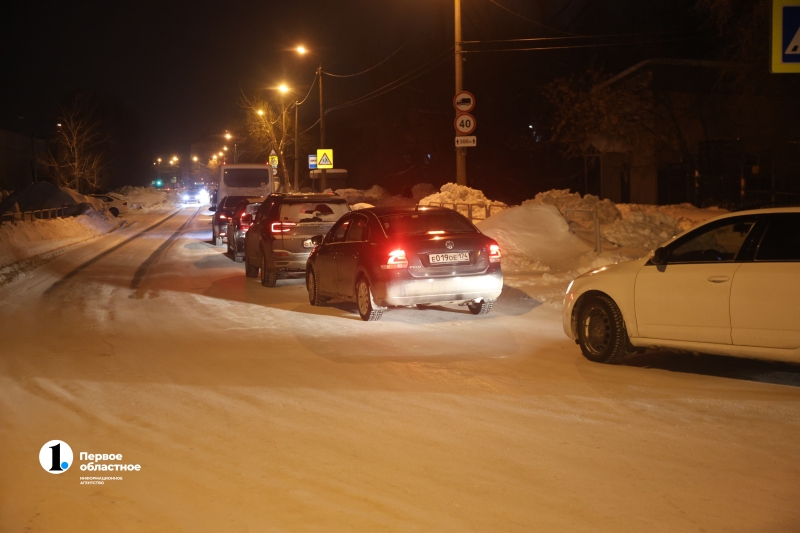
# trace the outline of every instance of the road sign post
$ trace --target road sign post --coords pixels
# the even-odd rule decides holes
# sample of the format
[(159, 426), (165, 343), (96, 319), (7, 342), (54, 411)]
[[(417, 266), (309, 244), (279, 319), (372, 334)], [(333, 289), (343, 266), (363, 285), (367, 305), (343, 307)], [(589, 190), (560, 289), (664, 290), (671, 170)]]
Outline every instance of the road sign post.
[(772, 29), (771, 72), (776, 73), (800, 73), (800, 0), (773, 0)]

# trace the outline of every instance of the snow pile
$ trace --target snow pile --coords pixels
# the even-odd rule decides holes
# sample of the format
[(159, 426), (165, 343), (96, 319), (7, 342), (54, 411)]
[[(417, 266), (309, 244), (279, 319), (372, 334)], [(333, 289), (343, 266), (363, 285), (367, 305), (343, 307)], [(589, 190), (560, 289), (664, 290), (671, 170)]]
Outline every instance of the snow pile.
[(146, 210), (171, 207), (178, 202), (177, 196), (168, 194), (167, 192), (156, 189), (152, 187), (141, 187), (125, 186), (115, 191), (128, 198), (129, 205), (129, 209), (140, 210)]
[[(594, 210), (598, 209), (601, 226), (610, 224), (622, 218), (621, 214), (614, 203), (607, 199), (601, 200), (596, 196), (588, 194), (582, 197), (579, 193), (570, 193), (569, 189), (552, 190), (537, 194), (535, 198), (526, 201), (522, 204), (549, 205), (556, 206), (563, 216), (568, 209)], [(587, 213), (569, 213), (569, 219), (577, 222), (586, 227), (593, 227), (593, 214)]]
[(656, 205), (632, 204), (617, 204), (616, 206), (625, 220), (637, 212), (642, 212), (649, 215), (656, 213), (660, 213), (674, 219), (680, 232), (685, 231), (712, 218), (726, 214), (729, 211), (717, 207), (703, 208), (699, 208), (688, 203), (662, 206)]
[(437, 192), (435, 187), (428, 183), (421, 183), (414, 185), (411, 189), (411, 193), (414, 200), (419, 201), (423, 199), (428, 196), (435, 194)]
[(351, 188), (339, 189), (334, 192), (338, 195), (345, 198), (349, 204), (366, 203), (377, 205), (379, 201), (390, 196), (389, 192), (385, 188), (376, 185), (366, 190), (355, 189)]
[(53, 251), (106, 233), (118, 227), (122, 222), (106, 212), (102, 213), (90, 209), (86, 214), (80, 216), (10, 223), (5, 223), (0, 226), (0, 269), (18, 261), (26, 259)]
[(351, 210), (357, 210), (370, 208), (375, 207), (374, 205), (367, 203), (358, 203), (350, 205)]
[(660, 246), (681, 232), (678, 221), (669, 216), (657, 211), (649, 214), (642, 211), (631, 211), (629, 216), (601, 228), (602, 235), (609, 241), (622, 247), (652, 250)]
[(441, 187), (440, 192), (429, 195), (419, 200), (419, 205), (441, 204), (470, 204), (482, 206), (492, 205), (490, 206), (508, 207), (505, 203), (488, 199), (482, 191), (465, 186), (459, 185), (452, 183), (447, 183)]
[(528, 204), (501, 211), (487, 219), (479, 222), (477, 226), (482, 232), (496, 240), (501, 248), (503, 270), (510, 272), (528, 272), (569, 271), (578, 267), (582, 256), (592, 249), (570, 231), (568, 224), (555, 206), (547, 205)]
[(0, 212), (11, 211), (17, 211), (15, 204), (19, 206), (19, 210), (23, 212), (48, 208), (54, 208), (77, 204), (89, 204), (100, 212), (105, 209), (104, 203), (99, 199), (82, 195), (76, 191), (68, 188), (57, 186), (47, 182), (37, 182), (16, 193), (9, 195), (0, 205)]

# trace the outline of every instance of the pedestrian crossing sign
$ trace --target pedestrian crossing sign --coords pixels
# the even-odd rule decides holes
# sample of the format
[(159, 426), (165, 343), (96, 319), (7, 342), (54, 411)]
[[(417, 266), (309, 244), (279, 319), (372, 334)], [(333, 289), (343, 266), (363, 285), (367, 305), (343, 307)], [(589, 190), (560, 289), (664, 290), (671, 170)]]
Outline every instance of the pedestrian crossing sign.
[(800, 73), (800, 0), (773, 0), (772, 44), (771, 72), (776, 73)]
[(333, 149), (317, 149), (317, 169), (334, 169), (333, 160)]

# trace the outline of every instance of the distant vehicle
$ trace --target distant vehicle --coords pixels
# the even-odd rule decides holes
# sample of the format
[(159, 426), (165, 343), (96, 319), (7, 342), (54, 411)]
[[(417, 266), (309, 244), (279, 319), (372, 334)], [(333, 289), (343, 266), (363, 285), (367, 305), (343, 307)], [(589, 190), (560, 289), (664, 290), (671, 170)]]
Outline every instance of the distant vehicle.
[(380, 320), (386, 307), (451, 303), (466, 305), (472, 314), (487, 314), (502, 291), (503, 283), (500, 248), (496, 241), (484, 235), (463, 216), (453, 210), (437, 207), (380, 207), (359, 210), (343, 217), (324, 238), (319, 234), (310, 241), (316, 246), (309, 257), (306, 273), (307, 288), (311, 305), (323, 305), (329, 298), (357, 302), (360, 317), (366, 321)]
[(227, 240), (227, 231), (228, 223), (239, 203), (244, 200), (261, 201), (262, 197), (232, 196), (223, 197), (215, 209), (212, 218), (212, 243), (216, 246), (222, 246)]
[(252, 199), (244, 199), (239, 202), (228, 222), (226, 233), (227, 237), (228, 251), (232, 256), (235, 261), (240, 263), (244, 261), (244, 242), (245, 236), (251, 225), (259, 208), (262, 204), (263, 198), (254, 200)]
[(183, 202), (187, 204), (192, 203), (203, 204), (209, 201), (209, 197), (208, 193), (205, 189), (199, 188), (189, 188), (180, 195)]
[(111, 214), (116, 217), (129, 211), (128, 200), (125, 196), (115, 193), (109, 193), (105, 194), (93, 194), (89, 196), (102, 200)]
[(343, 216), (351, 211), (344, 198), (331, 194), (273, 194), (268, 196), (259, 209), (253, 222), (245, 237), (245, 268), (247, 277), (257, 277), (261, 271), (261, 284), (266, 287), (275, 287), (279, 272), (305, 272), (307, 260), (314, 246), (311, 242), (311, 237), (315, 235), (324, 235)]
[(265, 197), (273, 192), (273, 175), (271, 166), (256, 164), (220, 165), (219, 176), (218, 198), (224, 198), (229, 196), (252, 197)]
[(800, 298), (800, 207), (739, 212), (720, 217), (678, 236), (646, 258), (600, 268), (575, 279), (568, 287), (563, 307), (563, 322), (565, 333), (579, 344), (585, 357), (595, 362), (617, 363), (630, 353), (651, 347), (663, 349), (795, 362), (800, 362), (800, 319), (797, 311)]

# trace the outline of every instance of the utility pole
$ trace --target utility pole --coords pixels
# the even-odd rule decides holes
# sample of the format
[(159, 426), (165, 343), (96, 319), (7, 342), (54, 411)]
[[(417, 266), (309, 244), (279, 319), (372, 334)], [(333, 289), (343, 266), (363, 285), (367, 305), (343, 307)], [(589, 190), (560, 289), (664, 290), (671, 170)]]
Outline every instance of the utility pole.
[[(455, 0), (455, 90), (457, 94), (463, 90), (463, 69), (462, 46), (461, 9), (461, 0)], [(457, 185), (467, 185), (466, 174), (466, 148), (460, 147), (456, 147), (456, 161)], [(458, 116), (458, 110), (456, 110), (456, 116)]]
[[(319, 81), (319, 94), (320, 116), (320, 149), (326, 148), (324, 111), (323, 96), (323, 74), (322, 65), (321, 63), (318, 71)], [(321, 169), (320, 176), (320, 182), (321, 192), (324, 192), (327, 188), (326, 169)]]
[(299, 191), (299, 141), (298, 135), (299, 109), (299, 103), (297, 100), (295, 103), (295, 126), (294, 149), (294, 191), (297, 192)]

